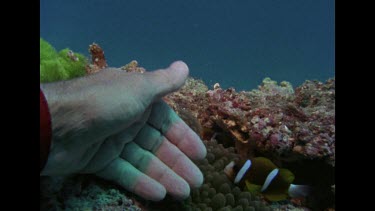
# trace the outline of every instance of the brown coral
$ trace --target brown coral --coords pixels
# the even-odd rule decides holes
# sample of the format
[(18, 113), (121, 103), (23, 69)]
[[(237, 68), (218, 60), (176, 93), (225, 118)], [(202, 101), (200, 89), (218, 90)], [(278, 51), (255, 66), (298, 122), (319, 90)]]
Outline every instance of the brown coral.
[(121, 68), (121, 69), (126, 71), (127, 72), (135, 72), (142, 73), (146, 72), (145, 68), (141, 67), (138, 66), (138, 62), (136, 60), (132, 60), (131, 62), (122, 67)]
[(95, 73), (107, 67), (108, 66), (106, 62), (103, 49), (98, 45), (99, 44), (94, 43), (90, 45), (89, 44), (89, 49), (88, 49), (91, 56), (91, 64), (86, 67), (86, 71), (88, 75), (89, 74)]

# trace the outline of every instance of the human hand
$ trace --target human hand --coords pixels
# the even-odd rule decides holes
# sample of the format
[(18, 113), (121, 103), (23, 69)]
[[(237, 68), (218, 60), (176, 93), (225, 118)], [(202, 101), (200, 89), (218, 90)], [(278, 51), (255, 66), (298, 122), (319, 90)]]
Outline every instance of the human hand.
[(176, 198), (183, 199), (190, 195), (190, 187), (197, 188), (203, 184), (203, 176), (199, 169), (190, 159), (195, 160), (204, 158), (206, 154), (206, 149), (199, 136), (188, 127), (167, 104), (162, 101), (161, 97), (178, 89), (184, 84), (189, 72), (187, 65), (180, 61), (172, 63), (168, 68), (151, 72), (139, 73), (129, 73), (113, 68), (107, 68), (97, 73), (84, 77), (66, 81), (44, 84), (40, 85), (46, 97), (51, 115), (52, 127), (52, 142), (47, 163), (41, 174), (46, 175), (61, 175), (75, 173), (91, 173), (112, 181), (116, 182), (127, 190), (135, 193), (146, 199), (157, 201), (163, 199), (167, 192)]

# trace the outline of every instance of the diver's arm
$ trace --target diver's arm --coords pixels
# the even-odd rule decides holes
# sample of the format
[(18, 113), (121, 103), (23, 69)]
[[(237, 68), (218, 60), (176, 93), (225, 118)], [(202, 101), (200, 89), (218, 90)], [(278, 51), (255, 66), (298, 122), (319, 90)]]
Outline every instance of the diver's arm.
[(41, 89), (40, 90), (40, 170), (41, 172), (46, 163), (48, 157), (51, 140), (52, 133), (51, 124), (51, 118), (46, 99)]
[(167, 193), (178, 199), (186, 199), (190, 194), (190, 188), (199, 188), (203, 182), (203, 175), (199, 168), (191, 161), (205, 158), (206, 149), (204, 144), (197, 134), (163, 101), (162, 97), (177, 90), (183, 86), (189, 74), (188, 66), (183, 61), (175, 61), (167, 68), (141, 73), (125, 72), (117, 68), (108, 68), (87, 76), (51, 83), (41, 84), (41, 101), (41, 112), (49, 111), (49, 119), (47, 112), (41, 120), (45, 120), (41, 133), (48, 137), (52, 134), (52, 138), (47, 139), (50, 143), (47, 161), (40, 174), (47, 176), (67, 175), (76, 173), (93, 174), (107, 180), (115, 182), (127, 190), (149, 200), (158, 201), (163, 199)]

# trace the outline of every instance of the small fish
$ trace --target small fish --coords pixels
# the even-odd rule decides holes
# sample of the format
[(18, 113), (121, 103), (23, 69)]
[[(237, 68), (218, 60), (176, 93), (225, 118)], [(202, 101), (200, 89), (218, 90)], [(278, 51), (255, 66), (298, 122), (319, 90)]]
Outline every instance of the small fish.
[(295, 175), (287, 169), (279, 168), (271, 161), (263, 156), (250, 159), (236, 162), (232, 161), (225, 167), (224, 171), (228, 177), (230, 179), (236, 184), (250, 192), (263, 195), (268, 201), (278, 201), (287, 199), (288, 197), (297, 198), (308, 196), (311, 190), (311, 187), (306, 185), (300, 185), (292, 184)]

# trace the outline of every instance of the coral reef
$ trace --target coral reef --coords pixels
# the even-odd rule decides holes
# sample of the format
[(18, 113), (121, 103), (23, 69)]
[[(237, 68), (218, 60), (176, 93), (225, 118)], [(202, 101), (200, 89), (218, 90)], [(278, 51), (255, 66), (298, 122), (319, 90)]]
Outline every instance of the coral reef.
[[(224, 133), (223, 144), (227, 145), (228, 138), (232, 146), (236, 146), (242, 157), (252, 156), (254, 152), (271, 155), (274, 160), (284, 160), (323, 159), (334, 167), (335, 155), (335, 118), (334, 101), (335, 97), (334, 86), (334, 79), (329, 80), (325, 83), (308, 81), (294, 91), (289, 82), (283, 82), (279, 85), (267, 77), (257, 90), (237, 92), (232, 87), (223, 91), (218, 84), (213, 91), (186, 86), (177, 92), (166, 97), (166, 102), (177, 111), (183, 108), (193, 113), (199, 120), (206, 134), (202, 134), (204, 139), (209, 138), (214, 133)], [(195, 84), (200, 84), (197, 80)], [(193, 84), (190, 80), (189, 84)]]
[(144, 73), (146, 71), (143, 67), (139, 67), (138, 64), (139, 63), (135, 60), (132, 60), (131, 62), (120, 68), (123, 70), (127, 72), (133, 72)]
[[(297, 184), (312, 185), (316, 190), (309, 206), (313, 207), (318, 204), (318, 209), (331, 206), (334, 201), (330, 190), (334, 182), (335, 152), (335, 79), (328, 80), (324, 83), (316, 81), (307, 81), (294, 90), (289, 82), (278, 83), (266, 77), (257, 90), (237, 92), (232, 88), (224, 90), (216, 83), (213, 89), (208, 90), (203, 82), (192, 79), (186, 83), (182, 89), (165, 97), (165, 101), (179, 114), (190, 112), (192, 116), (196, 117), (201, 126), (200, 135), (204, 140), (210, 140), (212, 136), (225, 147), (235, 147), (237, 154), (243, 159), (262, 156), (270, 159), (278, 166), (289, 169), (295, 174)], [(322, 173), (325, 177), (319, 177)]]
[(107, 65), (103, 50), (98, 44), (94, 43), (90, 45), (88, 50), (91, 56), (91, 64), (87, 65), (86, 68), (86, 73), (89, 74), (95, 73), (107, 67), (109, 65)]
[(85, 68), (88, 63), (87, 59), (81, 54), (75, 53), (69, 49), (64, 49), (58, 52), (46, 41), (40, 37), (40, 82), (50, 82), (62, 80), (67, 80), (72, 78), (79, 77), (85, 75)]
[(238, 156), (235, 152), (234, 147), (226, 148), (222, 145), (217, 143), (215, 139), (204, 142), (207, 148), (207, 156), (204, 160), (197, 162), (198, 167), (199, 167), (204, 175), (204, 183), (202, 187), (192, 191), (191, 196), (188, 201), (187, 209), (191, 208), (195, 211), (197, 207), (201, 210), (218, 210), (222, 211), (227, 210), (271, 210), (260, 198), (240, 189), (239, 187), (235, 185), (228, 179), (223, 170), (226, 165), (232, 160), (238, 159)]
[(80, 176), (62, 177), (41, 177), (40, 188), (40, 210), (97, 210), (120, 211), (126, 210), (129, 211), (141, 211), (141, 208), (134, 204), (132, 200), (125, 196), (125, 192), (118, 187), (98, 178), (85, 175), (78, 175)]
[(189, 198), (182, 202), (171, 199), (166, 199), (161, 202), (155, 203), (148, 203), (147, 210), (161, 210), (159, 211), (168, 210), (199, 211), (204, 211), (209, 210), (213, 211), (218, 210), (222, 211), (243, 210), (250, 210), (254, 211), (261, 210), (272, 210), (270, 206), (261, 198), (241, 189), (230, 181), (225, 174), (223, 170), (224, 168), (230, 161), (239, 159), (238, 155), (233, 147), (226, 148), (222, 145), (217, 143), (217, 141), (213, 137), (210, 141), (203, 141), (207, 148), (207, 155), (205, 159), (195, 162), (204, 175), (204, 183), (200, 188), (191, 190), (191, 193)]
[[(107, 183), (96, 177), (78, 176), (60, 180), (56, 178), (41, 178), (41, 202), (47, 210), (63, 209), (69, 206), (83, 208), (87, 207), (109, 210), (136, 210), (141, 208), (145, 210), (279, 210), (307, 210), (306, 206), (316, 210), (322, 210), (334, 207), (334, 179), (335, 155), (335, 79), (330, 79), (324, 83), (316, 81), (308, 81), (294, 89), (289, 82), (278, 83), (268, 78), (264, 79), (262, 84), (256, 90), (236, 92), (234, 88), (222, 89), (218, 83), (211, 89), (206, 86), (203, 81), (194, 79), (189, 77), (181, 89), (163, 98), (190, 127), (201, 137), (208, 150), (207, 158), (196, 163), (204, 175), (204, 183), (202, 187), (191, 191), (191, 196), (183, 202), (176, 201), (168, 197), (161, 202), (157, 203), (146, 201), (127, 192), (115, 184)], [(265, 201), (261, 195), (255, 195), (240, 188), (227, 178), (223, 170), (229, 162), (258, 156), (266, 157), (281, 168), (288, 168), (295, 176), (294, 183), (312, 185), (315, 189), (314, 198), (304, 201), (289, 198), (281, 203), (272, 203)], [(98, 71), (107, 65), (104, 58), (104, 52), (98, 50), (96, 43), (93, 47), (101, 53), (102, 57), (95, 57), (92, 53), (93, 63), (88, 68), (93, 68), (90, 73)], [(146, 70), (138, 65), (138, 61), (134, 60), (121, 68), (125, 71), (142, 73)], [(66, 57), (74, 62), (76, 54), (66, 50)], [(50, 54), (41, 52), (41, 58), (50, 58)], [(100, 65), (95, 58), (102, 58)], [(132, 203), (128, 200), (130, 195)]]

